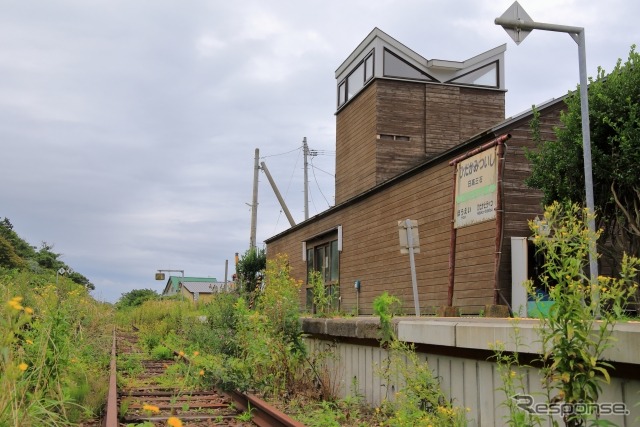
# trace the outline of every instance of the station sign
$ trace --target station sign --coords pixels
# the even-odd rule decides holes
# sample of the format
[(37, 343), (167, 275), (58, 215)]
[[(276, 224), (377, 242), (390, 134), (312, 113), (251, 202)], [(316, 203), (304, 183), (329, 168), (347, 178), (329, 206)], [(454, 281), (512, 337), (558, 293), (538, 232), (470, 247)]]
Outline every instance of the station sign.
[(456, 229), (482, 222), (496, 219), (497, 197), (497, 146), (496, 146), (475, 155), (456, 164), (456, 172), (454, 225)]

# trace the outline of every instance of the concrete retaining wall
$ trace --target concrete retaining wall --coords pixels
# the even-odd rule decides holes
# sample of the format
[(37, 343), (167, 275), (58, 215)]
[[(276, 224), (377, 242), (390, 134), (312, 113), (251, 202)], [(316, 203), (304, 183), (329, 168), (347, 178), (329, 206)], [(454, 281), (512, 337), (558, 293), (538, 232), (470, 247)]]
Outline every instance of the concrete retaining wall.
[[(506, 350), (514, 350), (513, 321), (506, 319), (468, 318), (401, 318), (395, 320), (394, 326), (399, 339), (416, 344), (419, 358), (425, 361), (440, 379), (443, 392), (452, 399), (455, 405), (469, 408), (470, 426), (506, 426), (507, 409), (502, 404), (507, 397), (500, 389), (502, 385), (496, 365), (487, 359), (493, 354), (489, 346), (497, 340), (504, 342)], [(307, 343), (310, 351), (325, 351), (334, 355), (327, 361), (336, 393), (342, 397), (356, 393), (365, 397), (368, 402), (377, 406), (386, 398), (391, 398), (401, 384), (384, 384), (378, 372), (388, 355), (386, 350), (380, 348), (377, 341), (379, 331), (377, 318), (369, 317), (346, 319), (303, 319), (303, 330), (308, 334)], [(599, 402), (624, 402), (630, 413), (626, 416), (614, 416), (605, 418), (621, 426), (632, 426), (640, 424), (640, 379), (640, 322), (618, 324), (614, 333), (618, 340), (615, 346), (607, 352), (607, 357), (616, 367), (610, 385), (604, 387)], [(528, 319), (518, 320), (521, 340), (526, 346), (518, 349), (519, 353), (533, 357), (540, 348), (535, 329), (538, 322)], [(538, 369), (528, 368), (521, 371), (529, 393), (533, 394), (537, 402), (546, 402)]]

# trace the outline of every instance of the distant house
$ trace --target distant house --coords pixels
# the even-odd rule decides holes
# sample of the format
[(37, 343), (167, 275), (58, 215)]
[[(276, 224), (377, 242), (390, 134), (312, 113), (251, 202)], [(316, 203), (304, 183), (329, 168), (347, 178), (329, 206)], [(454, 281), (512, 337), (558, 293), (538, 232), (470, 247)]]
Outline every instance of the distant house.
[(165, 296), (169, 296), (182, 295), (184, 298), (195, 302), (210, 299), (212, 294), (225, 289), (225, 282), (218, 282), (216, 278), (189, 277), (175, 276), (170, 276), (164, 289), (162, 295)]

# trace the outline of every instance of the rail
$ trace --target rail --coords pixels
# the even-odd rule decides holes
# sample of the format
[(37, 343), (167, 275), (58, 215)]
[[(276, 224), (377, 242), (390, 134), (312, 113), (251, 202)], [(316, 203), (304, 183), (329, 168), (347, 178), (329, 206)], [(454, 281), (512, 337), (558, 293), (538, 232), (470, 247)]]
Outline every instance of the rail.
[[(188, 394), (189, 398), (198, 399), (199, 403), (194, 407), (203, 408), (228, 408), (231, 401), (238, 414), (249, 411), (251, 412), (251, 422), (259, 427), (304, 427), (304, 424), (294, 420), (286, 414), (258, 397), (254, 395), (235, 391), (229, 392), (223, 392), (218, 390)], [(122, 421), (128, 421), (121, 419), (121, 411), (126, 412), (120, 408), (118, 399), (145, 396), (150, 399), (153, 395), (157, 400), (157, 406), (163, 410), (175, 411), (181, 402), (175, 402), (175, 397), (172, 392), (158, 389), (154, 389), (139, 391), (130, 391), (118, 390), (117, 381), (117, 368), (116, 364), (118, 353), (117, 348), (118, 336), (114, 327), (110, 368), (109, 387), (107, 398), (106, 411), (101, 423), (103, 427), (118, 427)], [(235, 419), (234, 415), (219, 415), (215, 416), (208, 413), (186, 415), (181, 418), (187, 427), (191, 421), (210, 419)], [(164, 421), (168, 417), (156, 416), (145, 416), (136, 421), (144, 420), (154, 422)], [(128, 409), (141, 409), (142, 405), (128, 403)], [(149, 361), (145, 367), (153, 371), (154, 363)], [(221, 395), (227, 403), (217, 401)], [(229, 421), (234, 425), (234, 421)]]

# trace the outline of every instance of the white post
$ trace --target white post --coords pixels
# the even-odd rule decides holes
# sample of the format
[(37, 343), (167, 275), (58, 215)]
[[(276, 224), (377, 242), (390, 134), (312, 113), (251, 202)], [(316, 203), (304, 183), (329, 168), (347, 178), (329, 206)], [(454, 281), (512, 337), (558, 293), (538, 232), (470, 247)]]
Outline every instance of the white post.
[(414, 253), (414, 245), (413, 240), (411, 220), (406, 218), (405, 223), (406, 227), (408, 248), (409, 254), (411, 274), (413, 291), (414, 301), (415, 310), (416, 316), (420, 316), (420, 308), (419, 304), (417, 282), (415, 262)]
[(251, 219), (250, 242), (250, 249), (254, 249), (256, 246), (257, 213), (258, 201), (258, 188), (259, 162), (259, 149), (256, 147), (255, 152), (254, 168), (253, 191), (253, 195), (251, 209)]

